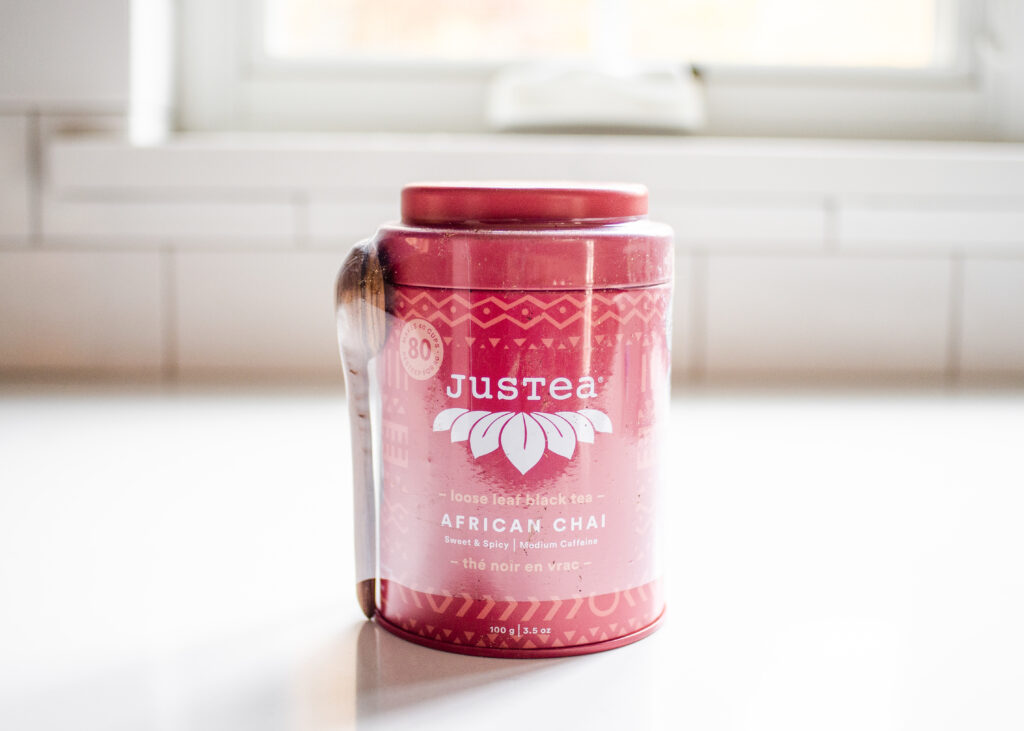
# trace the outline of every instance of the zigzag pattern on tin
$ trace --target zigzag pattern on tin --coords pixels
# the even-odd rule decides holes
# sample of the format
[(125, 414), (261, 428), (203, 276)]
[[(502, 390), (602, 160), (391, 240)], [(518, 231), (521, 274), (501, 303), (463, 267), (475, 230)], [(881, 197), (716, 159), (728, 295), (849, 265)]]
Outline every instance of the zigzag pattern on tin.
[[(402, 629), (427, 638), (449, 643), (481, 647), (526, 649), (583, 645), (604, 641), (640, 630), (655, 620), (660, 609), (654, 583), (608, 594), (567, 599), (529, 597), (526, 601), (497, 600), (489, 596), (476, 598), (466, 594), (437, 593), (433, 591), (419, 592), (395, 581), (386, 579), (381, 582), (385, 616)], [(549, 628), (547, 633), (529, 633), (513, 636), (482, 631), (478, 628), (495, 622), (522, 625), (528, 623)]]
[[(534, 295), (525, 295), (507, 303), (494, 295), (473, 303), (461, 294), (449, 294), (439, 299), (428, 292), (422, 292), (410, 297), (399, 289), (395, 293), (395, 309), (403, 319), (413, 315), (432, 321), (440, 321), (453, 326), (469, 321), (485, 329), (503, 322), (511, 322), (526, 331), (542, 322), (547, 322), (560, 330), (582, 318), (588, 301), (602, 306), (591, 322), (594, 327), (608, 320), (613, 320), (624, 324), (635, 318), (647, 323), (665, 309), (667, 302), (662, 290), (644, 290), (636, 293), (622, 292), (609, 296), (595, 293), (589, 297), (579, 297), (566, 294), (547, 302)], [(491, 305), (502, 311), (489, 318)], [(566, 312), (550, 313), (558, 306)], [(540, 314), (532, 315), (533, 309), (540, 309)], [(558, 320), (558, 314), (566, 314), (564, 319)], [(519, 313), (511, 312), (518, 308)]]

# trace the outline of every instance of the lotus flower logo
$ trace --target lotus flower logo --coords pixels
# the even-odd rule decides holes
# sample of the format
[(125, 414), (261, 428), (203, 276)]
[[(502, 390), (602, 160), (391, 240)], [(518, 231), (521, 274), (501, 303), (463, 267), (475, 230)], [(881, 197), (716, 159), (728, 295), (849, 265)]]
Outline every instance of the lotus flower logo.
[(546, 449), (567, 459), (573, 456), (577, 442), (594, 443), (595, 432), (612, 433), (612, 425), (608, 416), (599, 410), (583, 409), (575, 412), (565, 411), (553, 413), (531, 412), (508, 412), (472, 411), (462, 408), (450, 408), (440, 412), (434, 419), (433, 432), (450, 431), (451, 443), (468, 441), (473, 457), (477, 458), (495, 451), (500, 447), (513, 466), (524, 475), (539, 462)]

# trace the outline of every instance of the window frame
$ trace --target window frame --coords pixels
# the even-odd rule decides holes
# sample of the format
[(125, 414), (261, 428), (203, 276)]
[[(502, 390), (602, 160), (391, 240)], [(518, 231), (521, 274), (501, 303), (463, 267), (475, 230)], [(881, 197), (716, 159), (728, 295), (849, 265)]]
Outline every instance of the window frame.
[[(178, 0), (176, 127), (187, 131), (338, 132), (488, 132), (485, 111), (489, 80), (508, 62), (490, 61), (477, 62), (372, 60), (280, 63), (256, 54), (259, 3), (245, 0)], [(1017, 139), (1024, 135), (1024, 125), (1013, 104), (1006, 104), (1016, 81), (1024, 80), (1024, 33), (1012, 32), (1024, 23), (1024, 15), (1007, 0), (943, 0), (955, 9), (956, 29), (944, 35), (953, 44), (952, 65), (938, 70), (735, 66), (712, 63), (696, 67), (704, 83), (709, 122), (699, 134), (713, 136), (824, 137), (905, 139)], [(994, 33), (1001, 13), (1015, 21), (1000, 35)]]

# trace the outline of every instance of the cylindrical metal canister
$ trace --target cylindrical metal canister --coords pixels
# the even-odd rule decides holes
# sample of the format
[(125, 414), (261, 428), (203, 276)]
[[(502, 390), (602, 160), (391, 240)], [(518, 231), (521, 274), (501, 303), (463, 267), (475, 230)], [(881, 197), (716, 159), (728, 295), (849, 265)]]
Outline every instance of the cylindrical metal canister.
[(585, 653), (614, 648), (645, 636), (656, 628), (664, 612), (658, 551), (659, 440), (667, 418), (672, 267), (671, 230), (647, 220), (647, 191), (640, 186), (432, 184), (408, 186), (403, 192), (403, 222), (381, 227), (370, 246), (382, 272), (386, 327), (370, 364), (374, 385), (379, 502), (377, 619), (387, 630), (420, 644), (463, 653), (515, 657), (542, 657)]

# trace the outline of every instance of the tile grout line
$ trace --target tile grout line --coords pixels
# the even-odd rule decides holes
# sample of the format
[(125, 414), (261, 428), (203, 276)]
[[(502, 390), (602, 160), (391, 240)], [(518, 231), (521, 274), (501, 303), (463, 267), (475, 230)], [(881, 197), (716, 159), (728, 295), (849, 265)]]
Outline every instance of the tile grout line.
[(28, 202), (29, 228), (29, 243), (32, 248), (41, 248), (43, 241), (42, 209), (43, 177), (42, 120), (42, 116), (38, 109), (31, 109), (26, 116), (27, 123), (26, 158), (28, 177), (29, 198)]
[(688, 293), (690, 334), (691, 342), (687, 376), (695, 382), (703, 381), (707, 375), (707, 287), (708, 253), (700, 251), (691, 253), (690, 270), (690, 292)]
[(179, 378), (178, 359), (176, 265), (175, 252), (172, 248), (162, 248), (160, 254), (161, 284), (161, 325), (163, 332), (162, 342), (163, 348), (161, 371), (161, 379), (168, 383), (175, 383)]
[(309, 195), (307, 191), (296, 191), (290, 196), (293, 209), (293, 232), (296, 248), (301, 249), (310, 249), (310, 206)]
[(948, 316), (945, 377), (948, 385), (957, 385), (961, 379), (962, 359), (963, 313), (965, 280), (964, 282), (964, 257), (962, 253), (958, 252), (953, 254), (950, 263), (950, 289), (948, 303)]
[(826, 195), (822, 202), (824, 212), (823, 229), (823, 236), (824, 252), (827, 254), (834, 254), (839, 252), (839, 205), (835, 195)]

